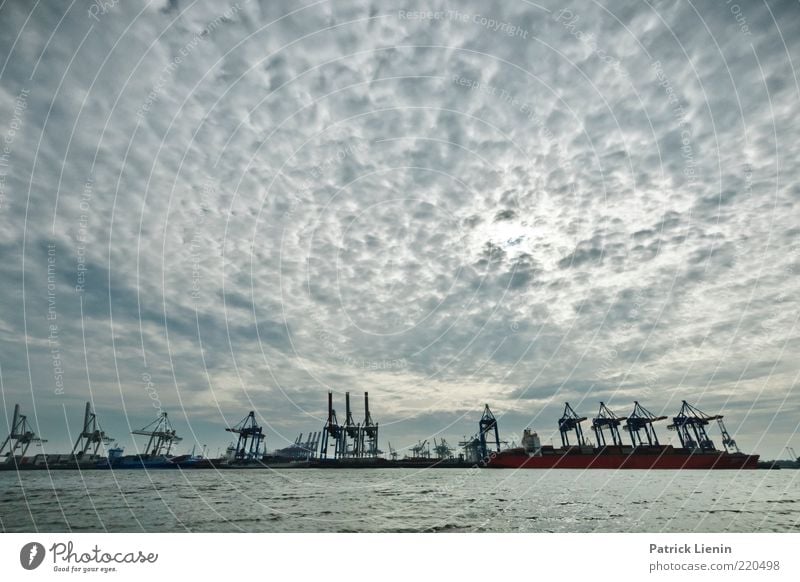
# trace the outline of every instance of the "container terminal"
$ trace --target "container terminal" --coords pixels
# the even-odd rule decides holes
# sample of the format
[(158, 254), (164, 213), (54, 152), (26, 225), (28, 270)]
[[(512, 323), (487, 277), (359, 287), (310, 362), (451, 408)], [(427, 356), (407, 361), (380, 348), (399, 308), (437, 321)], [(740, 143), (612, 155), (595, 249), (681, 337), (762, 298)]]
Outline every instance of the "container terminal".
[[(19, 405), (15, 405), (8, 435), (0, 448), (0, 470), (77, 470), (171, 469), (384, 468), (456, 468), (477, 467), (491, 469), (715, 469), (800, 468), (800, 460), (758, 462), (759, 456), (742, 453), (725, 426), (722, 415), (709, 415), (685, 401), (666, 429), (676, 432), (681, 446), (660, 443), (655, 426), (669, 417), (656, 415), (637, 402), (628, 416), (618, 416), (602, 401), (596, 415), (590, 419), (579, 414), (567, 402), (557, 424), (562, 446), (543, 445), (537, 433), (529, 428), (523, 429), (520, 447), (501, 441), (498, 422), (487, 403), (479, 420), (476, 435), (458, 443), (460, 453), (443, 438), (421, 441), (407, 448), (409, 452), (402, 457), (388, 442), (388, 454), (379, 448), (379, 424), (374, 421), (369, 408), (369, 395), (365, 391), (363, 421), (356, 422), (351, 408), (349, 391), (345, 395), (344, 422), (340, 424), (333, 403), (333, 393), (329, 391), (327, 397), (327, 418), (322, 430), (299, 435), (290, 445), (270, 452), (266, 450), (266, 435), (257, 421), (255, 411), (251, 411), (240, 421), (224, 429), (234, 439), (221, 457), (209, 458), (204, 454), (176, 454), (174, 448), (182, 441), (166, 412), (161, 412), (155, 420), (130, 434), (144, 438), (142, 452), (126, 455), (103, 430), (89, 402), (85, 407), (82, 425), (71, 452), (67, 454), (27, 454), (31, 445), (40, 446), (47, 441), (36, 435)], [(721, 449), (716, 446), (707, 429), (715, 424), (720, 434)], [(584, 435), (583, 423), (588, 421), (594, 436), (594, 443)]]

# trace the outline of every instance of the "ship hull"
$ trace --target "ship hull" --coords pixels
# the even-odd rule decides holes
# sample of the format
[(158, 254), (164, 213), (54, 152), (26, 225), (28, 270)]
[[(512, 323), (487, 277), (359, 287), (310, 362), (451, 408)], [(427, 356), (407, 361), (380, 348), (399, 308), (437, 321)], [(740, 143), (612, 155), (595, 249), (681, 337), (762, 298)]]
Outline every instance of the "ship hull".
[(633, 450), (624, 452), (617, 447), (588, 451), (556, 449), (543, 455), (530, 455), (521, 450), (504, 451), (491, 455), (486, 463), (489, 468), (560, 469), (668, 469), (672, 470), (689, 469), (699, 470), (724, 469), (733, 470), (757, 468), (758, 456), (715, 451), (711, 452), (694, 452), (667, 446), (648, 450)]

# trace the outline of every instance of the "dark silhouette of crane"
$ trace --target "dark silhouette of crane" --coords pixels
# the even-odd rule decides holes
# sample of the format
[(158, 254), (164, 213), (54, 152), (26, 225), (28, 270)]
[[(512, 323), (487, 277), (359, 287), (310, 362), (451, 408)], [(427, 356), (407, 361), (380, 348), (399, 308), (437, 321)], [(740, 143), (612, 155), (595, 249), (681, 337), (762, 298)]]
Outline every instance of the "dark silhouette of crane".
[[(20, 407), (17, 403), (14, 408), (10, 432), (0, 447), (0, 457), (7, 455), (9, 460), (13, 462), (18, 452), (20, 457), (24, 457), (30, 445), (34, 443), (40, 444), (48, 441), (37, 438), (25, 415), (20, 414)], [(4, 452), (6, 449), (8, 445), (8, 453)]]
[(344, 451), (346, 456), (355, 458), (360, 456), (361, 426), (354, 421), (350, 405), (350, 393), (346, 391), (346, 419), (343, 426), (345, 441)]
[(623, 429), (629, 432), (634, 447), (643, 446), (644, 442), (641, 433), (643, 431), (647, 440), (647, 444), (651, 446), (659, 446), (659, 442), (654, 428), (653, 423), (657, 421), (665, 420), (667, 416), (657, 416), (645, 408), (637, 401), (634, 401), (634, 411), (627, 417), (626, 423)]
[(592, 419), (592, 427), (599, 447), (603, 447), (607, 446), (605, 431), (607, 430), (611, 437), (612, 444), (616, 446), (622, 446), (622, 441), (619, 431), (619, 427), (626, 418), (617, 416), (602, 402), (600, 402), (600, 408), (597, 416)]
[(558, 422), (559, 431), (561, 435), (562, 444), (565, 448), (570, 446), (569, 439), (569, 432), (575, 431), (576, 442), (576, 446), (586, 446), (586, 442), (582, 432), (581, 423), (588, 419), (585, 417), (580, 417), (572, 408), (569, 403), (565, 403), (564, 413)]
[(716, 420), (721, 432), (723, 446), (726, 452), (740, 453), (735, 441), (728, 432), (723, 421), (723, 415), (709, 415), (689, 404), (684, 400), (677, 416), (673, 417), (673, 423), (667, 428), (677, 432), (683, 448), (690, 449), (699, 449), (703, 451), (717, 451), (713, 442), (707, 434), (706, 427), (709, 423)]
[(91, 447), (93, 455), (97, 455), (99, 449), (101, 445), (109, 444), (112, 439), (105, 434), (100, 426), (95, 413), (91, 409), (91, 405), (89, 401), (86, 403), (84, 419), (81, 432), (79, 434), (72, 451), (72, 455), (79, 457), (85, 456)]
[(365, 417), (361, 426), (359, 447), (360, 456), (365, 457), (374, 458), (379, 454), (378, 441), (378, 424), (373, 421), (369, 408), (369, 401), (368, 392), (364, 392), (364, 397)]
[(172, 446), (177, 443), (182, 441), (181, 437), (177, 436), (176, 432), (171, 423), (166, 412), (162, 412), (154, 421), (141, 429), (133, 431), (130, 434), (148, 436), (150, 437), (144, 451), (144, 455), (157, 456), (162, 455), (169, 456)]
[(481, 418), (479, 422), (480, 451), (482, 458), (487, 459), (490, 453), (489, 446), (493, 441), (494, 447), (494, 452), (500, 452), (500, 441), (497, 421), (490, 409), (488, 404), (486, 404)]
[(260, 460), (263, 456), (264, 452), (262, 448), (265, 438), (262, 427), (257, 424), (254, 411), (250, 411), (248, 415), (235, 425), (224, 430), (238, 435), (234, 456), (235, 461), (249, 461)]
[(346, 441), (343, 428), (338, 422), (334, 408), (333, 410), (332, 392), (328, 391), (328, 415), (327, 420), (322, 432), (322, 443), (320, 449), (320, 459), (328, 459), (329, 438), (333, 438), (334, 451), (333, 458), (338, 459), (345, 455)]

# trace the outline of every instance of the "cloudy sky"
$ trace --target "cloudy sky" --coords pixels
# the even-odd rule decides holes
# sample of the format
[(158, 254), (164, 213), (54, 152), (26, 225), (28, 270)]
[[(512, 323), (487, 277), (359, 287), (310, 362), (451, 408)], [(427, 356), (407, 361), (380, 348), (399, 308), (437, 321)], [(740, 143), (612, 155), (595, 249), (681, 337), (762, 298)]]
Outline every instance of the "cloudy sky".
[(722, 412), (742, 449), (774, 457), (789, 443), (799, 448), (798, 323), (800, 116), (800, 6), (795, 2), (616, 2), (563, 4), (559, 2), (276, 2), (271, 0), (36, 3), (11, 0), (0, 5), (0, 364), (4, 432), (14, 403), (20, 402), (51, 451), (62, 450), (80, 419), (83, 401), (92, 400), (106, 430), (133, 451), (129, 431), (147, 424), (163, 406), (186, 441), (225, 446), (224, 428), (254, 408), (268, 429), (270, 449), (323, 425), (326, 390), (333, 390), (340, 419), (348, 389), (360, 407), (362, 391), (369, 391), (374, 416), (396, 449), (436, 435), (454, 442), (473, 432), (484, 402), (500, 416), (501, 436), (511, 442), (529, 424), (550, 440), (564, 401), (591, 417), (601, 400), (625, 414), (637, 399), (654, 411), (673, 415), (685, 398), (709, 412)]

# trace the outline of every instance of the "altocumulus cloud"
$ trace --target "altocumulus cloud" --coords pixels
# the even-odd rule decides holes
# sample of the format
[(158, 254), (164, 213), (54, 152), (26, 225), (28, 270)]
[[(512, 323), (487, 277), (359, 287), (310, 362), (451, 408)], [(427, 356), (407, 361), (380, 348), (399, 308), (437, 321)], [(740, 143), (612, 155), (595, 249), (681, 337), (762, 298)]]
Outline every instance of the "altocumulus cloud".
[(321, 426), (325, 391), (372, 392), (376, 415), (397, 445), (435, 434), (469, 434), (483, 401), (497, 409), (506, 438), (529, 423), (547, 434), (564, 399), (589, 414), (601, 399), (623, 412), (635, 398), (670, 414), (684, 397), (727, 416), (742, 446), (777, 455), (797, 431), (798, 269), (798, 78), (800, 13), (791, 2), (725, 4), (470, 2), (466, 3), (292, 2), (244, 0), (234, 2), (5, 3), (0, 10), (0, 130), (2, 137), (0, 220), (0, 361), (6, 417), (13, 402), (21, 402), (55, 449), (67, 440), (83, 400), (92, 399), (108, 431), (123, 438), (131, 426), (144, 425), (161, 405), (191, 441), (223, 443), (222, 427), (255, 408), (272, 429), (271, 444)]

